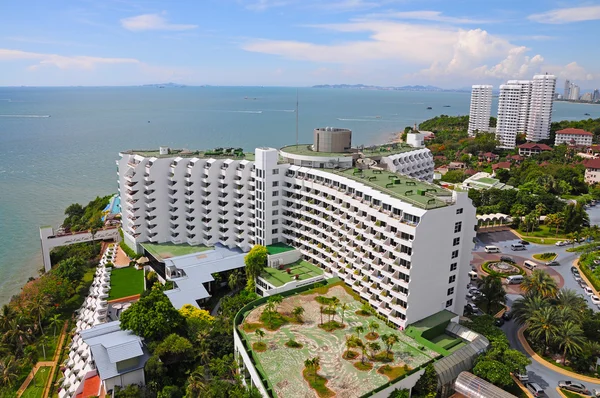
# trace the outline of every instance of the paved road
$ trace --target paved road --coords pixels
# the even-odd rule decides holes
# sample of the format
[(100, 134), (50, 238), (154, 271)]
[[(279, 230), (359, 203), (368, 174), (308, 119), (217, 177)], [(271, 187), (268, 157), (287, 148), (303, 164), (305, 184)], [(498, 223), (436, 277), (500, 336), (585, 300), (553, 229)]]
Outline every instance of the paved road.
[[(531, 257), (533, 254), (547, 252), (554, 252), (558, 255), (557, 260), (562, 265), (552, 268), (564, 278), (564, 288), (572, 289), (585, 296), (590, 307), (598, 312), (598, 307), (592, 303), (590, 298), (583, 293), (583, 290), (574, 279), (570, 270), (573, 263), (578, 257), (580, 253), (570, 253), (565, 250), (571, 246), (558, 247), (554, 246), (531, 244), (527, 246), (527, 250), (523, 251), (514, 252), (510, 249), (510, 245), (519, 239), (514, 234), (505, 231), (500, 233), (484, 234), (481, 240), (477, 240), (474, 252), (482, 252), (485, 245), (493, 244), (499, 247), (503, 254), (508, 254), (523, 257)], [(565, 376), (543, 366), (533, 359), (531, 364), (527, 368), (530, 381), (539, 384), (545, 391), (548, 397), (555, 398), (560, 398), (560, 395), (555, 391), (559, 380), (564, 380)], [(518, 349), (526, 354), (517, 337), (517, 332), (519, 328), (513, 320), (505, 323), (502, 327), (506, 334), (512, 347)], [(512, 302), (520, 297), (520, 295), (509, 294), (507, 303), (509, 307), (512, 306)], [(586, 387), (589, 389), (595, 388), (600, 390), (600, 384), (596, 385), (585, 382)]]

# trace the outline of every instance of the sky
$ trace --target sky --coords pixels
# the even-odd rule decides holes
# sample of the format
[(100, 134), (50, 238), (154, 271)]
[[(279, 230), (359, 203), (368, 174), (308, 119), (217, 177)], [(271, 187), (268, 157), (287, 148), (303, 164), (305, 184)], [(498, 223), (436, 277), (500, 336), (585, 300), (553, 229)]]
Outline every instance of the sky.
[(507, 80), (530, 78), (538, 72), (558, 75), (558, 90), (567, 78), (586, 89), (600, 88), (600, 56), (597, 29), (600, 24), (600, 1), (511, 0), (498, 1), (464, 0), (170, 0), (19, 0), (0, 3), (0, 86), (69, 86), (132, 85), (171, 82), (190, 85), (307, 86), (318, 84), (433, 85), (445, 88), (461, 88), (476, 84), (498, 85)]

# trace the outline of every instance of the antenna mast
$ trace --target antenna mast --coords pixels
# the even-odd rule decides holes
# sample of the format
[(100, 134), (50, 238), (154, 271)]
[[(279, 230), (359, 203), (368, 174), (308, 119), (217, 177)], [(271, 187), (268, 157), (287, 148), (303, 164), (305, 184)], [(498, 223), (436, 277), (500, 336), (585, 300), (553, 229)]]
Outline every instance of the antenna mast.
[(296, 98), (296, 136), (296, 149), (297, 149), (299, 144), (298, 131), (298, 89), (297, 87)]

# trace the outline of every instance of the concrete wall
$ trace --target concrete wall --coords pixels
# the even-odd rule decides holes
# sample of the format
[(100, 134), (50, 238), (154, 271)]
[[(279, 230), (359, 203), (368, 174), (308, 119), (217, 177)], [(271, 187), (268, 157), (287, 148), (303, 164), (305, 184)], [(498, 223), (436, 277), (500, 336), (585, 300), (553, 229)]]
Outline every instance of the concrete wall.
[(302, 254), (299, 250), (295, 249), (289, 251), (277, 254), (272, 255), (268, 255), (267, 261), (268, 267), (276, 268), (280, 265), (286, 265), (297, 261), (301, 259)]
[(408, 376), (391, 386), (374, 394), (372, 397), (375, 398), (386, 398), (396, 389), (412, 389), (418, 380), (425, 371), (425, 368), (418, 371)]
[(352, 134), (351, 130), (336, 128), (318, 128), (313, 130), (313, 150), (320, 152), (345, 152), (351, 150), (351, 140)]
[(105, 391), (114, 390), (115, 386), (119, 386), (124, 387), (128, 385), (134, 384), (145, 385), (145, 379), (144, 372), (143, 368), (137, 370), (120, 375), (109, 379), (103, 380)]
[(234, 350), (237, 358), (241, 358), (244, 364), (245, 369), (247, 370), (250, 375), (252, 385), (257, 388), (264, 398), (269, 398), (266, 389), (262, 383), (259, 375), (257, 371), (252, 364), (252, 362), (245, 348), (236, 328), (234, 327), (233, 335), (234, 339)]
[(292, 281), (285, 284), (279, 287), (275, 287), (267, 283), (261, 278), (262, 281), (271, 287), (270, 291), (266, 289), (261, 286), (257, 285), (257, 288), (261, 289), (263, 293), (263, 296), (271, 296), (277, 294), (300, 287), (312, 284), (317, 282), (324, 281), (327, 277), (324, 275), (320, 275), (311, 278), (299, 281)]

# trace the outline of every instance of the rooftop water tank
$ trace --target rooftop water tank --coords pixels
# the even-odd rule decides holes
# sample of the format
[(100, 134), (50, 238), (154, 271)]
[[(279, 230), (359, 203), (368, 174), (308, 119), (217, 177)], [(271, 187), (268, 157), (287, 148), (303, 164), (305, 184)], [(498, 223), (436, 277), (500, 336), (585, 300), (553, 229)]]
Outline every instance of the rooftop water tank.
[(349, 152), (351, 149), (351, 139), (352, 133), (349, 129), (329, 127), (319, 128), (314, 129), (313, 150), (317, 152), (331, 152), (338, 153)]

